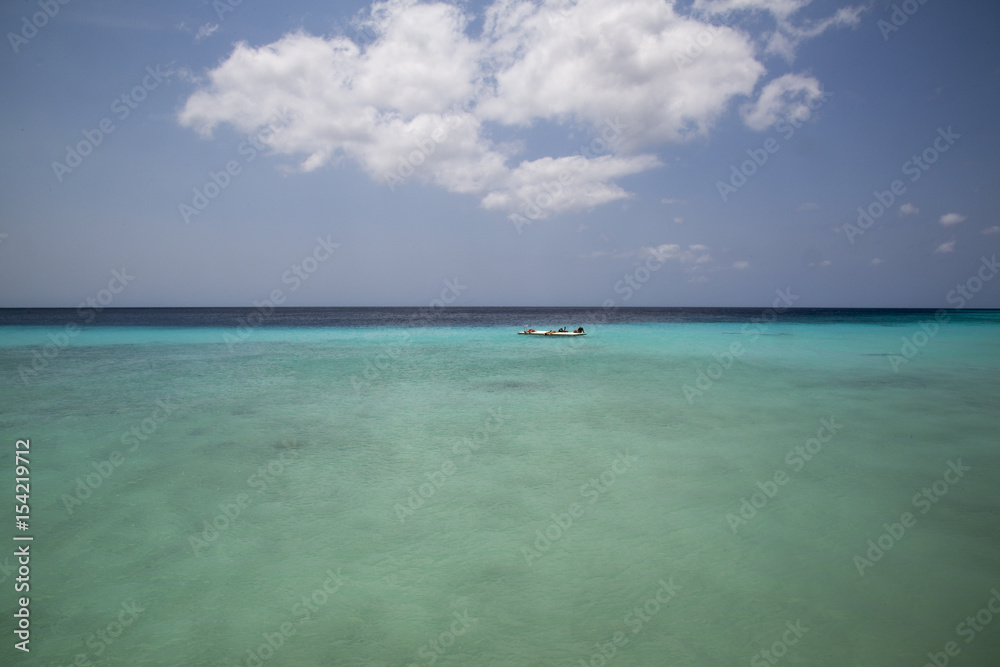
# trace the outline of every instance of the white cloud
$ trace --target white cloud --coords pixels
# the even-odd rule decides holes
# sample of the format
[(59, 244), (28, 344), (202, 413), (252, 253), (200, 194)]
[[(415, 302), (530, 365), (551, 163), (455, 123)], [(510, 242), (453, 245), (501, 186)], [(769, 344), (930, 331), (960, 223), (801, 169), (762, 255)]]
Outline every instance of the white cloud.
[(484, 117), (508, 124), (528, 125), (537, 119), (574, 120), (595, 125), (620, 116), (627, 125), (622, 143), (633, 148), (648, 143), (682, 140), (705, 134), (734, 96), (750, 94), (765, 70), (755, 59), (753, 46), (745, 35), (727, 27), (714, 28), (712, 46), (680, 66), (675, 56), (682, 56), (682, 48), (706, 30), (706, 23), (676, 14), (672, 5), (660, 0), (634, 0), (625, 4), (614, 0), (586, 0), (570, 5), (560, 2), (535, 3), (528, 0), (506, 0), (490, 6), (484, 31), (490, 43), (489, 54), (499, 65), (496, 72), (497, 95), (479, 106)]
[(644, 155), (624, 158), (603, 156), (588, 160), (582, 156), (555, 158), (548, 157), (522, 164), (505, 174), (505, 182), (502, 188), (489, 193), (482, 201), (483, 208), (505, 211), (518, 209), (522, 204), (527, 215), (533, 219), (542, 219), (561, 212), (587, 209), (630, 196), (625, 190), (611, 182), (615, 178), (643, 171), (660, 164), (654, 156)]
[(773, 125), (783, 118), (803, 121), (809, 118), (812, 112), (810, 107), (823, 97), (818, 79), (797, 74), (787, 74), (766, 84), (755, 102), (744, 105), (741, 109), (741, 114), (747, 126), (755, 130), (763, 130)]
[(983, 229), (981, 233), (984, 235), (989, 235), (993, 234), (1000, 233), (1000, 226), (991, 226), (991, 227)]
[(639, 255), (643, 258), (651, 256), (661, 261), (664, 261), (678, 258), (682, 251), (680, 245), (676, 244), (661, 244), (663, 245), (652, 247), (644, 247), (640, 248)]
[(818, 262), (809, 262), (808, 265), (809, 268), (818, 267), (828, 267), (832, 265), (832, 261), (824, 259)]
[(940, 244), (934, 251), (934, 254), (939, 254), (950, 253), (955, 250), (956, 242), (957, 241), (953, 240), (952, 241)]
[(899, 216), (902, 217), (908, 215), (915, 215), (919, 213), (919, 208), (911, 203), (905, 203), (900, 207), (899, 212)]
[(818, 204), (814, 202), (806, 202), (802, 204), (796, 209), (799, 211), (817, 210), (820, 208)]
[(216, 24), (209, 23), (201, 26), (195, 35), (195, 40), (199, 41), (212, 35), (219, 29), (220, 25)]
[(673, 222), (677, 224), (684, 224), (685, 221), (683, 217), (678, 216), (673, 218)]
[(883, 260), (879, 258), (874, 258), (870, 261), (870, 265), (875, 266), (877, 266), (883, 263)]
[(807, 22), (797, 25), (788, 20), (779, 21), (778, 29), (773, 32), (768, 39), (767, 52), (783, 56), (788, 61), (793, 61), (795, 49), (804, 41), (818, 36), (829, 29), (848, 26), (855, 27), (860, 23), (860, 16), (865, 10), (864, 6), (839, 8), (834, 15), (823, 19)]
[(747, 261), (736, 261), (732, 267), (733, 269), (742, 270), (748, 269), (750, 267), (750, 263)]
[(684, 264), (703, 264), (711, 261), (707, 246), (699, 244), (691, 245), (684, 249), (679, 244), (663, 244), (655, 247), (641, 247), (638, 253), (640, 260), (651, 256), (661, 262), (674, 261)]
[[(394, 187), (410, 178), (455, 192), (477, 196), (483, 208), (539, 218), (587, 209), (632, 196), (616, 181), (663, 165), (650, 151), (659, 144), (706, 135), (737, 98), (748, 96), (760, 85), (766, 69), (757, 59), (758, 48), (744, 30), (709, 24), (709, 17), (734, 8), (769, 11), (795, 40), (790, 17), (812, 0), (696, 2), (695, 15), (680, 15), (673, 4), (657, 0), (578, 0), (497, 0), (486, 9), (481, 36), (470, 36), (468, 6), (412, 0), (391, 0), (372, 4), (369, 16), (354, 22), (366, 39), (290, 33), (263, 47), (239, 42), (223, 62), (209, 72), (179, 111), (178, 121), (208, 137), (222, 124), (248, 134), (268, 124), (278, 114), (288, 114), (282, 130), (262, 140), (274, 154), (293, 157), (302, 171), (354, 163), (376, 180)], [(528, 126), (540, 121), (589, 130), (589, 150), (582, 155), (545, 156), (517, 161), (529, 146), (494, 141), (491, 125)], [(743, 115), (752, 127), (764, 128), (781, 115), (798, 115), (821, 93), (817, 79), (790, 73), (765, 84)], [(713, 42), (696, 57), (684, 60), (682, 46), (708, 33)], [(218, 28), (207, 24), (198, 33), (207, 37)]]
[(839, 8), (832, 16), (822, 19), (795, 22), (794, 15), (812, 3), (812, 0), (694, 0), (694, 9), (710, 15), (725, 16), (742, 11), (770, 14), (776, 22), (773, 30), (763, 32), (762, 37), (766, 52), (782, 56), (790, 61), (794, 59), (795, 50), (801, 42), (819, 35), (831, 28), (858, 25), (865, 6)]
[(944, 226), (954, 226), (966, 220), (967, 216), (956, 213), (948, 213), (940, 217), (940, 224)]
[(178, 116), (181, 123), (209, 135), (216, 126), (227, 122), (241, 132), (251, 132), (285, 109), (291, 118), (286, 128), (265, 141), (274, 152), (301, 157), (300, 168), (306, 172), (350, 157), (375, 179), (386, 180), (416, 171), (421, 179), (455, 192), (481, 194), (501, 185), (511, 170), (505, 165), (511, 150), (484, 139), (480, 119), (462, 109), (461, 102), (474, 96), (476, 71), (474, 60), (478, 51), (459, 31), (462, 22), (455, 8), (437, 5), (410, 7), (385, 27), (385, 33), (363, 53), (353, 42), (344, 38), (324, 38), (295, 33), (265, 47), (253, 48), (244, 43), (237, 44), (229, 58), (209, 74), (209, 83), (190, 97)]

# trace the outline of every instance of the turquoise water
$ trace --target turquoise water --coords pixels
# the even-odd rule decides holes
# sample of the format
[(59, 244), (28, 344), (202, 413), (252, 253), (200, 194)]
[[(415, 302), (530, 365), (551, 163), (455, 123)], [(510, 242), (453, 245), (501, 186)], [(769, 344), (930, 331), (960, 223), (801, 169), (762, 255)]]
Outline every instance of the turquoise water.
[[(973, 313), (933, 328), (927, 313), (879, 321), (799, 318), (748, 329), (747, 320), (592, 324), (583, 339), (514, 336), (524, 323), (540, 327), (580, 324), (555, 320), (491, 326), (260, 327), (234, 343), (234, 328), (93, 327), (75, 336), (23, 381), (19, 375), (64, 327), (0, 326), (0, 429), (4, 470), (13, 471), (15, 439), (30, 438), (31, 524), (31, 549), (31, 654), (15, 651), (9, 629), (0, 651), (2, 664), (203, 665), (923, 665), (953, 642), (949, 665), (992, 665), (1000, 651), (1000, 584), (998, 389), (1000, 315)], [(0, 608), (9, 620), (16, 608), (12, 547), (0, 556)]]

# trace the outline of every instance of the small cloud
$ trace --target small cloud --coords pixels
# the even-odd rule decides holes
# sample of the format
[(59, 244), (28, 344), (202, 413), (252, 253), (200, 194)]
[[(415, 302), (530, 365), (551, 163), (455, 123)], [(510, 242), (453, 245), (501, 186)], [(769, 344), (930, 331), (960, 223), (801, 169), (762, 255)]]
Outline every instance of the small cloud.
[(663, 244), (656, 247), (643, 247), (639, 249), (638, 254), (639, 258), (653, 257), (662, 262), (674, 260), (684, 264), (703, 264), (711, 261), (707, 246), (699, 244), (689, 245), (687, 249), (683, 249), (677, 244)]
[(818, 262), (809, 262), (808, 267), (812, 268), (815, 267), (827, 267), (832, 265), (832, 261), (826, 259)]
[(684, 224), (684, 218), (682, 217), (673, 217), (673, 222), (677, 224)]
[(934, 250), (934, 254), (939, 254), (950, 253), (954, 251), (956, 244), (956, 240), (951, 240), (953, 241), (943, 243)]
[(994, 226), (983, 229), (981, 233), (984, 235), (989, 235), (993, 234), (1000, 233), (1000, 226)]
[(683, 200), (671, 198), (664, 198), (659, 201), (664, 204), (679, 204), (684, 203)]
[(899, 213), (899, 218), (907, 215), (915, 215), (919, 213), (919, 208), (911, 203), (904, 203), (900, 208)]
[(799, 74), (789, 73), (775, 79), (764, 86), (756, 101), (745, 104), (740, 110), (745, 124), (753, 130), (762, 131), (784, 119), (790, 121), (806, 121), (813, 115), (811, 109), (817, 109), (822, 105), (824, 97), (817, 79)]
[(750, 264), (748, 261), (736, 261), (732, 267), (733, 269), (742, 270), (749, 268)]
[(807, 202), (800, 205), (797, 209), (797, 211), (817, 210), (820, 208), (818, 204), (814, 202)]
[(575, 232), (579, 233), (584, 231), (589, 228), (588, 227), (587, 225), (581, 223), (576, 229)]
[(592, 251), (578, 256), (582, 259), (590, 259), (600, 257), (608, 254), (607, 251), (598, 250), (596, 251)]
[(708, 282), (708, 277), (701, 275), (690, 278), (687, 282), (694, 284), (699, 284)]
[(199, 41), (208, 37), (215, 33), (219, 29), (220, 25), (216, 24), (208, 23), (200, 27), (198, 31), (195, 35), (195, 40)]
[(873, 258), (870, 262), (871, 267), (872, 266), (877, 266), (883, 263), (883, 260), (879, 258)]
[(966, 220), (967, 216), (956, 213), (950, 213), (943, 215), (940, 219), (940, 224), (946, 227), (956, 225)]

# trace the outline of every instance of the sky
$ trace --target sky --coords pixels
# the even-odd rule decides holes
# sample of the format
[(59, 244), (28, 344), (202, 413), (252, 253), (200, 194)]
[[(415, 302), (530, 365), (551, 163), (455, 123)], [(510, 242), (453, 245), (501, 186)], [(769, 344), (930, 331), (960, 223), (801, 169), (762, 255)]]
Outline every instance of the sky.
[(0, 307), (308, 306), (596, 306), (768, 306), (779, 290), (803, 307), (1000, 308), (997, 255), (1000, 250), (1000, 5), (991, 1), (903, 0), (498, 0), (494, 2), (187, 0), (165, 3), (100, 0), (9, 0), (0, 6), (0, 134)]

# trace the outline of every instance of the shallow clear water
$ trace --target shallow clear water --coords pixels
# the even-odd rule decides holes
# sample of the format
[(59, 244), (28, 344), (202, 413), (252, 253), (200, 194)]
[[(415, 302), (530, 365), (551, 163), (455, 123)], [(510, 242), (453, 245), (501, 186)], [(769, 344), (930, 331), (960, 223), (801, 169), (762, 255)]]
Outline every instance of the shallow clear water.
[[(753, 328), (760, 311), (619, 311), (605, 325), (592, 312), (461, 309), (411, 327), (404, 311), (313, 312), (237, 330), (232, 312), (200, 319), (158, 314), (185, 326), (142, 327), (142, 314), (121, 314), (57, 343), (74, 313), (7, 316), (0, 330), (0, 429), (4, 470), (13, 471), (15, 439), (31, 439), (31, 654), (16, 652), (8, 629), (0, 653), (2, 664), (71, 665), (75, 659), (108, 665), (841, 665), (921, 665), (955, 641), (951, 665), (984, 665), (1000, 654), (1000, 618), (987, 607), (1000, 585), (998, 398), (1000, 312), (955, 313), (935, 330), (932, 313), (796, 313)], [(13, 547), (0, 557), (0, 608), (9, 620), (15, 609)], [(590, 334), (577, 340), (515, 336), (520, 327), (580, 326)]]

